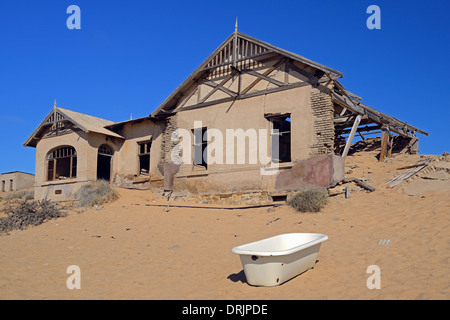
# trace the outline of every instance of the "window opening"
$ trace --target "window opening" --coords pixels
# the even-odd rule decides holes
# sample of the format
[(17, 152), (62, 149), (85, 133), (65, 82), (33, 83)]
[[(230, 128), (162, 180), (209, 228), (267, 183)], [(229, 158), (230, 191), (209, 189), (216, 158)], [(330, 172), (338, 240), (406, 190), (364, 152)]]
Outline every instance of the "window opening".
[(66, 179), (75, 178), (77, 173), (77, 153), (73, 147), (62, 147), (55, 150), (48, 154), (47, 159), (48, 162), (47, 167), (47, 181), (58, 180), (62, 180)]
[(203, 168), (207, 169), (207, 137), (206, 133), (207, 129), (206, 127), (203, 128), (193, 129), (194, 139), (194, 143), (193, 147), (194, 153), (194, 159), (193, 164), (196, 166), (205, 167)]
[[(274, 163), (289, 162), (291, 161), (291, 120), (290, 115), (283, 115), (285, 116), (274, 117), (270, 118), (271, 126), (271, 132), (272, 160)], [(278, 143), (276, 142), (278, 138)]]
[(145, 141), (147, 142), (142, 142), (138, 143), (138, 148), (139, 168), (139, 175), (149, 176), (150, 174), (150, 157), (151, 145), (151, 141)]

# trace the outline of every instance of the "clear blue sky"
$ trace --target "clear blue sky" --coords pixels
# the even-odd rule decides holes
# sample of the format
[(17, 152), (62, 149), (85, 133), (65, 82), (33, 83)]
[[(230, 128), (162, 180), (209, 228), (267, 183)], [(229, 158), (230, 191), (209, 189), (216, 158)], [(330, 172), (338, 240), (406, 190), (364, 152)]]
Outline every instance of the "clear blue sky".
[[(17, 170), (34, 173), (36, 149), (23, 147), (23, 143), (51, 110), (55, 98), (59, 106), (114, 121), (126, 121), (133, 113), (133, 118), (147, 116), (234, 31), (235, 18), (239, 18), (239, 31), (338, 70), (345, 74), (341, 82), (350, 91), (362, 97), (366, 104), (430, 133), (430, 137), (420, 136), (420, 154), (441, 154), (445, 151), (450, 152), (450, 80), (450, 29), (448, 18), (450, 11), (450, 0), (416, 1), (393, 0), (249, 1), (145, 1), (129, 0), (92, 1), (80, 0), (28, 1), (0, 1), (0, 124), (0, 173)], [(73, 4), (81, 8), (81, 30), (70, 30), (66, 27), (67, 7)], [(381, 8), (381, 30), (370, 30), (366, 27), (367, 7), (373, 4)]]

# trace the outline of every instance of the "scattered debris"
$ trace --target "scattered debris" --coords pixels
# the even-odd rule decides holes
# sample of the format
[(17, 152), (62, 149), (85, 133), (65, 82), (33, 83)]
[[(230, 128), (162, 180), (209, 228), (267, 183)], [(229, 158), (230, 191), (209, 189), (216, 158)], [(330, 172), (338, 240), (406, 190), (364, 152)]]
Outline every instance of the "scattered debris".
[(328, 189), (328, 194), (329, 196), (333, 196), (345, 193), (345, 191), (346, 187), (341, 185), (331, 188)]
[(170, 207), (170, 205), (169, 201), (171, 196), (173, 192), (173, 190), (164, 190), (163, 195), (164, 197), (165, 195), (165, 193), (168, 192), (167, 195), (167, 200), (168, 204), (167, 205), (163, 210), (165, 212), (169, 212), (170, 210), (169, 205)]
[(375, 188), (371, 186), (359, 179), (355, 178), (352, 180), (359, 186), (371, 192), (375, 191)]
[[(338, 186), (331, 188), (328, 189), (328, 192), (329, 196), (333, 196), (341, 194), (345, 194), (345, 198), (350, 198), (350, 191), (351, 191), (349, 186), (339, 185)], [(358, 186), (367, 190), (371, 192), (377, 190), (373, 187), (362, 181), (366, 181), (370, 179), (366, 177), (361, 177), (363, 178), (348, 178), (343, 181), (343, 183), (355, 182)]]
[(418, 163), (411, 165), (398, 168), (396, 169), (399, 170), (408, 169), (413, 168), (424, 165), (425, 164), (427, 164), (431, 161), (429, 160), (425, 160), (427, 161), (422, 161)]
[(348, 186), (346, 186), (345, 191), (345, 198), (350, 198), (350, 190)]
[(450, 179), (450, 177), (445, 171), (441, 170), (437, 171), (435, 171), (433, 172), (427, 173), (421, 176), (422, 179), (433, 180), (446, 180)]
[(392, 188), (400, 184), (404, 181), (410, 177), (414, 175), (426, 167), (431, 161), (431, 159), (425, 161), (414, 165), (408, 166), (402, 168), (414, 168), (406, 173), (402, 174), (401, 174), (395, 177), (391, 180), (386, 183), (389, 188)]

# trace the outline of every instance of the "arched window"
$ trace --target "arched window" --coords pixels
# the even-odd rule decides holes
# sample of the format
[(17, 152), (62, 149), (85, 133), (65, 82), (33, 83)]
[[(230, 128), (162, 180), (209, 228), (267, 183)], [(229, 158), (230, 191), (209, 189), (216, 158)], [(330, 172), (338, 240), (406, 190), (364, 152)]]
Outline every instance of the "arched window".
[(47, 156), (47, 181), (58, 180), (63, 180), (68, 179), (75, 178), (77, 174), (77, 155), (76, 151), (73, 147), (69, 146), (63, 146), (65, 147), (60, 147), (50, 152)]

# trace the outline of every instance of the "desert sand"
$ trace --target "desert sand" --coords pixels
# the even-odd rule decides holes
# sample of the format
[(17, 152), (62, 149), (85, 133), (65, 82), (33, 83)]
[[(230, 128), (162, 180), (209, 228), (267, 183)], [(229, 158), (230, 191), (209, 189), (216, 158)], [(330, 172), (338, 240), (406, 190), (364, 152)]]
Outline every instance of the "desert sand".
[[(386, 188), (385, 183), (404, 171), (397, 168), (419, 162), (427, 156), (395, 155), (384, 163), (377, 162), (376, 152), (362, 152), (347, 157), (347, 176), (364, 177), (368, 184), (376, 188), (375, 192), (368, 192), (349, 182), (351, 197), (347, 199), (341, 194), (330, 198), (328, 204), (320, 213), (299, 213), (287, 206), (229, 210), (219, 209), (170, 207), (168, 213), (156, 205), (166, 205), (168, 200), (148, 191), (118, 189), (121, 198), (98, 209), (68, 210), (68, 216), (47, 222), (42, 225), (0, 236), (0, 299), (258, 299), (288, 300), (296, 299), (450, 299), (449, 263), (450, 249), (449, 223), (450, 217), (450, 182), (447, 171), (431, 166), (435, 163), (446, 164), (434, 159), (422, 175), (418, 174), (393, 189)], [(327, 234), (329, 238), (322, 245), (314, 268), (277, 287), (255, 287), (247, 284), (239, 257), (231, 252), (232, 247), (279, 234), (292, 232), (310, 232)], [(68, 290), (66, 284), (69, 275), (66, 271), (69, 265), (78, 265), (81, 271), (81, 289)], [(370, 275), (367, 271), (369, 265), (378, 265), (381, 271), (381, 289), (368, 289), (366, 282)], [(170, 200), (171, 205), (207, 205)]]

